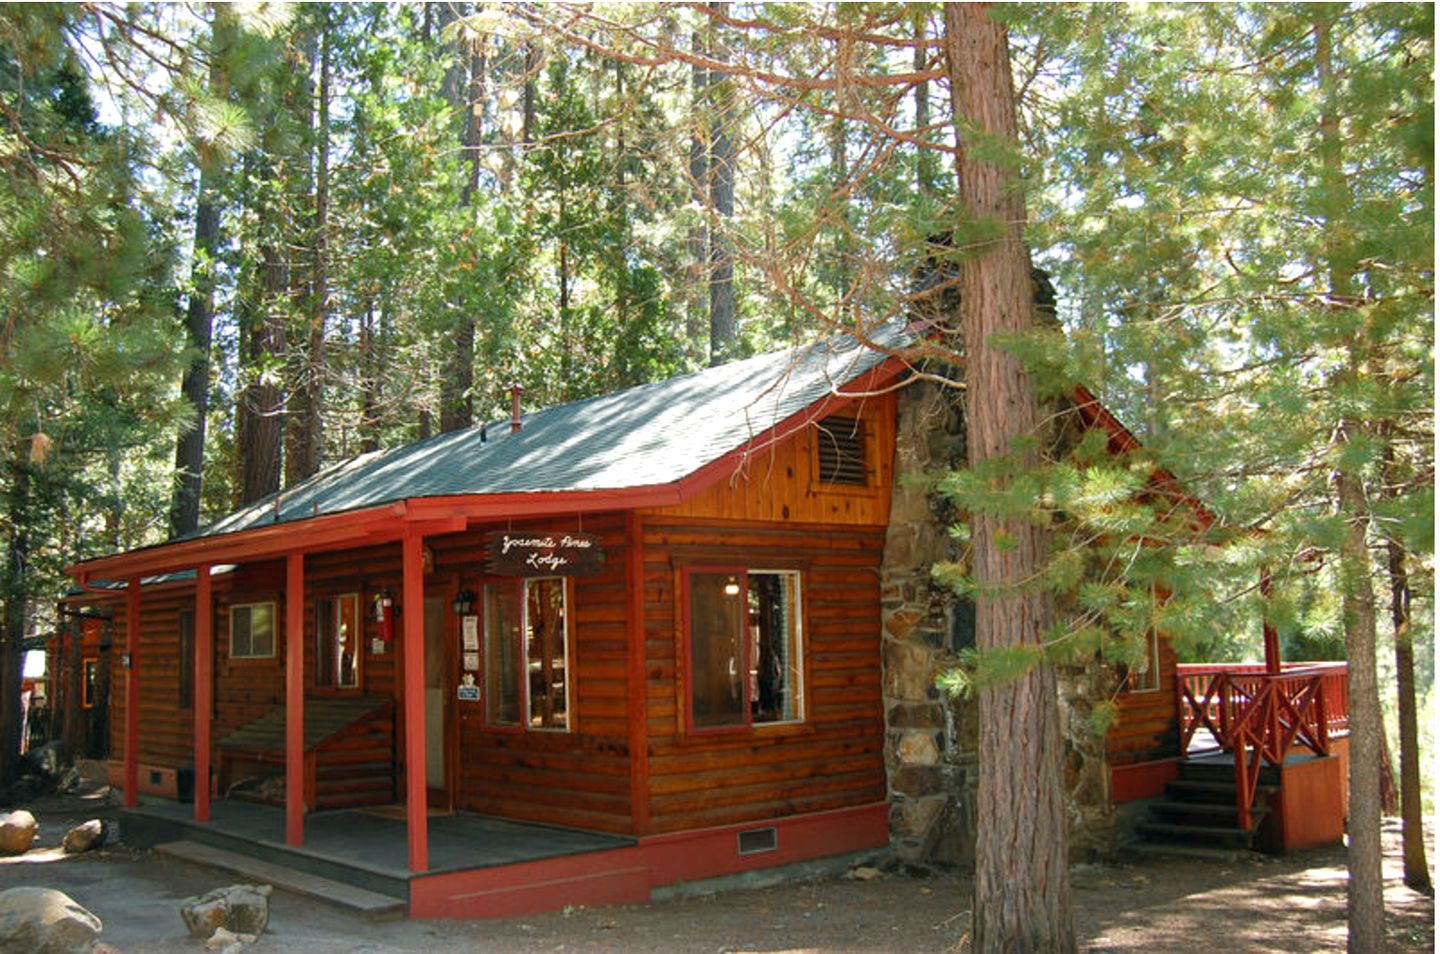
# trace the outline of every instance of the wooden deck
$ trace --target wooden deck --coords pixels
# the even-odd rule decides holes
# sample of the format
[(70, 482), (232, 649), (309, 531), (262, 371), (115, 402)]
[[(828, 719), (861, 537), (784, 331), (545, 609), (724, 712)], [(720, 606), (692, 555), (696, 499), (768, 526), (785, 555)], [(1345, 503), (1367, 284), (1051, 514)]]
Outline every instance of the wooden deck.
[(284, 808), (232, 799), (213, 803), (211, 823), (195, 823), (191, 805), (160, 799), (146, 799), (137, 807), (121, 814), (122, 838), (133, 847), (148, 847), (184, 840), (201, 843), (408, 901), (411, 882), (420, 878), (558, 859), (634, 846), (633, 838), (507, 820), (468, 813), (436, 814), (429, 819), (431, 846), (429, 871), (418, 873), (408, 871), (406, 825), (403, 812), (379, 810), (338, 810), (312, 813), (306, 817), (304, 845), (286, 845)]

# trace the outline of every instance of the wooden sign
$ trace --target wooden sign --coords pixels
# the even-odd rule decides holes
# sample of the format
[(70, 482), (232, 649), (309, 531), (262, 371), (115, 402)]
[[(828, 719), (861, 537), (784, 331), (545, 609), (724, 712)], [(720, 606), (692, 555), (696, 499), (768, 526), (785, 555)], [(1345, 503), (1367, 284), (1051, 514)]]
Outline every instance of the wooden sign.
[(597, 572), (603, 567), (604, 559), (599, 536), (576, 532), (494, 531), (486, 535), (486, 572), (498, 576), (579, 576)]

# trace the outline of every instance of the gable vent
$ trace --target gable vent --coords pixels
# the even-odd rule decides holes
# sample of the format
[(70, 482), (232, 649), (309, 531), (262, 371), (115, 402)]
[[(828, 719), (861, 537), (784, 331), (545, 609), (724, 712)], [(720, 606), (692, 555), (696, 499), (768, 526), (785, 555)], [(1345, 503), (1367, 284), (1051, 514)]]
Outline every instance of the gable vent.
[(829, 417), (819, 422), (817, 433), (817, 455), (819, 482), (855, 486), (866, 486), (868, 482), (865, 453), (863, 425), (857, 418)]

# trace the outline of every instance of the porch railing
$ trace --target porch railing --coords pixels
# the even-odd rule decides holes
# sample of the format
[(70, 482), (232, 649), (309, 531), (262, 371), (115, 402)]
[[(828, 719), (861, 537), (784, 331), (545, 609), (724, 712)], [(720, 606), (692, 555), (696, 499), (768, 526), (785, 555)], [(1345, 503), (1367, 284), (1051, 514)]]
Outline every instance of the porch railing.
[(1231, 752), (1235, 761), (1238, 825), (1248, 830), (1261, 768), (1267, 763), (1278, 765), (1297, 747), (1328, 756), (1331, 739), (1348, 733), (1348, 671), (1345, 663), (1297, 663), (1285, 665), (1280, 673), (1267, 673), (1262, 664), (1180, 664), (1177, 683), (1182, 752), (1189, 753), (1201, 728), (1207, 730), (1214, 739), (1213, 750)]

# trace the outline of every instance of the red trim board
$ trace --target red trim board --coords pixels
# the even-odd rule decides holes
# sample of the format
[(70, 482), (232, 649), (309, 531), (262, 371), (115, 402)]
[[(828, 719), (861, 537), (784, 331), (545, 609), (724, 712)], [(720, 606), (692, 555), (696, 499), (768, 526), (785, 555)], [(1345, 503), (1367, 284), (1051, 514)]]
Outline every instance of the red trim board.
[[(409, 913), (412, 918), (479, 918), (524, 915), (576, 906), (648, 903), (653, 889), (682, 881), (694, 881), (882, 847), (889, 843), (888, 804), (878, 803), (854, 808), (641, 838), (634, 846), (527, 863), (417, 877), (411, 879)], [(738, 847), (741, 832), (774, 828), (774, 849), (741, 855)]]

